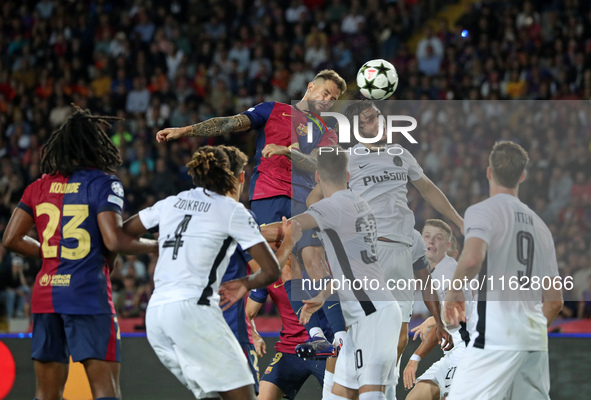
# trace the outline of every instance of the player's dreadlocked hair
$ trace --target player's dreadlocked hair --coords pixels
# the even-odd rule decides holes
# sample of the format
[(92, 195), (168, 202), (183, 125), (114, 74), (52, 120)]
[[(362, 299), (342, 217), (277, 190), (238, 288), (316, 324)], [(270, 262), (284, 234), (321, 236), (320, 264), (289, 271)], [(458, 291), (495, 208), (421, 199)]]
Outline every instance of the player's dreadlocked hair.
[(202, 187), (206, 189), (221, 195), (225, 195), (228, 193), (233, 193), (236, 189), (237, 180), (230, 168), (230, 162), (227, 153), (218, 147), (204, 146), (194, 153), (190, 162), (185, 165), (189, 168), (188, 174), (192, 176), (193, 183), (198, 187)]
[(219, 145), (218, 147), (224, 151), (228, 157), (229, 161), (229, 168), (233, 173), (235, 177), (239, 177), (248, 161), (248, 157), (241, 150), (234, 146)]
[(94, 168), (111, 173), (123, 162), (117, 148), (103, 129), (101, 124), (111, 127), (109, 121), (119, 120), (121, 118), (105, 116), (93, 116), (88, 109), (84, 110), (73, 104), (75, 111), (52, 135), (42, 149), (41, 171), (52, 175), (59, 173), (64, 176), (68, 176), (78, 169)]

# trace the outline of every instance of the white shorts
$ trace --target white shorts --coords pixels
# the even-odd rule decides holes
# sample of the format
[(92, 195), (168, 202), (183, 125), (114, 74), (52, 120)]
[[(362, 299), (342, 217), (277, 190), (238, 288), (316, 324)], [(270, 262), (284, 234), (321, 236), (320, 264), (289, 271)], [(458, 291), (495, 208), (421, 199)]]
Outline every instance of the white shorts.
[(217, 307), (197, 304), (197, 300), (186, 300), (148, 308), (146, 316), (147, 338), (159, 359), (194, 395), (198, 399), (220, 397), (218, 393), (254, 384), (254, 378), (249, 369), (247, 360), (237, 340), (224, 319), (221, 309)]
[[(414, 277), (412, 266), (412, 254), (409, 246), (405, 244), (377, 241), (377, 252), (378, 260), (384, 271), (384, 276), (386, 280), (386, 284), (393, 288), (392, 293), (395, 298), (399, 303), (403, 323), (408, 323), (412, 317), (414, 298), (414, 288), (409, 288), (408, 285)], [(402, 285), (403, 280), (406, 288), (407, 289), (400, 290), (395, 287), (394, 282), (402, 281), (396, 285)]]
[(501, 400), (506, 399), (529, 400), (549, 400), (550, 381), (548, 351), (507, 351), (485, 350), (471, 347), (466, 349), (455, 374), (447, 400)]
[(376, 311), (358, 322), (351, 325), (347, 331), (344, 342), (335, 366), (334, 381), (342, 386), (352, 389), (357, 389), (366, 385), (390, 385), (396, 383), (396, 370), (395, 365), (397, 354), (398, 336), (401, 326), (401, 317), (399, 307), (395, 301), (391, 304)]
[(439, 386), (440, 394), (440, 399), (441, 399), (448, 395), (456, 371), (466, 349), (465, 344), (462, 342), (447, 353), (438, 361), (433, 364), (417, 379), (417, 383), (421, 381), (430, 381)]

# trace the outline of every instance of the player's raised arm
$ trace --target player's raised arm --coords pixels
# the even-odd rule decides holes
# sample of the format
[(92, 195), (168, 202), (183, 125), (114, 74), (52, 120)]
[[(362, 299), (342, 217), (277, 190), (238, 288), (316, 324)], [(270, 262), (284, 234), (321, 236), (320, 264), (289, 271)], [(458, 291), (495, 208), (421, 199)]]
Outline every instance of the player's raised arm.
[(425, 200), (440, 213), (448, 218), (456, 224), (460, 229), (463, 234), (464, 228), (463, 219), (451, 204), (443, 192), (423, 173), (422, 177), (415, 181), (411, 181), (413, 184), (419, 191)]
[(218, 117), (212, 118), (200, 123), (188, 126), (176, 128), (166, 128), (157, 132), (156, 136), (157, 142), (167, 141), (189, 136), (200, 136), (204, 137), (217, 136), (238, 132), (242, 132), (251, 128), (251, 121), (244, 113), (227, 117)]

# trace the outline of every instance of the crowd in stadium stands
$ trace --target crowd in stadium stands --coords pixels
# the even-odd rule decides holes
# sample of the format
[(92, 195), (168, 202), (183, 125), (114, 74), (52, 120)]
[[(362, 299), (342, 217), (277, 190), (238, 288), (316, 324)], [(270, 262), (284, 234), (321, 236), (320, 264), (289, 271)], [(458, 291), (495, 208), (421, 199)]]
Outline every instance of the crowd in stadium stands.
[[(192, 186), (185, 167), (191, 153), (201, 145), (230, 143), (243, 149), (253, 159), (255, 132), (232, 137), (192, 138), (158, 146), (154, 134), (163, 127), (193, 124), (215, 116), (234, 115), (262, 101), (289, 101), (300, 98), (308, 82), (320, 68), (334, 68), (351, 83), (360, 64), (375, 57), (392, 61), (401, 78), (394, 100), (509, 99), (564, 100), (591, 99), (591, 2), (580, 0), (483, 1), (472, 5), (453, 26), (441, 18), (433, 30), (424, 28), (424, 15), (434, 16), (443, 3), (426, 0), (169, 0), (18, 1), (3, 0), (0, 9), (0, 235), (27, 185), (39, 177), (40, 147), (72, 111), (72, 102), (97, 114), (116, 115), (126, 120), (114, 124), (112, 139), (121, 148), (124, 164), (117, 173), (126, 190), (126, 217), (164, 197)], [(529, 178), (523, 185), (519, 196), (543, 217), (554, 234), (561, 274), (581, 282), (575, 297), (586, 302), (566, 302), (563, 317), (591, 316), (591, 298), (587, 278), (591, 270), (591, 157), (591, 130), (584, 129), (583, 112), (542, 134), (533, 129), (515, 130), (504, 116), (490, 119), (485, 125), (475, 121), (455, 129), (433, 122), (419, 133), (419, 145), (409, 148), (424, 168), (460, 212), (487, 195), (486, 155), (494, 141), (504, 137), (522, 143), (530, 155)], [(155, 264), (154, 256), (124, 259), (112, 276), (117, 308), (121, 316), (141, 316), (151, 292), (150, 280)], [(12, 255), (0, 246), (0, 302), (7, 303), (11, 317), (29, 314), (30, 290), (40, 262)], [(411, 187), (409, 197), (420, 229), (425, 219), (437, 215)], [(410, 35), (417, 30), (425, 34), (415, 48), (409, 48)], [(354, 99), (359, 95), (351, 88), (341, 99)]]

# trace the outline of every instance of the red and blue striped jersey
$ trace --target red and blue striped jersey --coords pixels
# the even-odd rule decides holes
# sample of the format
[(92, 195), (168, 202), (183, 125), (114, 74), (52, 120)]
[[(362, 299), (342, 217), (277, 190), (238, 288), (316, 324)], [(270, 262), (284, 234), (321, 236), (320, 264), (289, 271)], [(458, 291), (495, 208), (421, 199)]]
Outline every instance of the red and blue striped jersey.
[(96, 169), (77, 170), (69, 176), (55, 175), (44, 175), (27, 187), (18, 206), (33, 217), (40, 242), (43, 262), (41, 271), (37, 274), (32, 297), (32, 313), (95, 314), (111, 314), (115, 312), (112, 301), (109, 271), (105, 256), (107, 251), (102, 238), (97, 219), (98, 214), (104, 211), (122, 212), (124, 192), (122, 184), (116, 177)]
[[(274, 144), (284, 146), (292, 146), (305, 154), (309, 154), (316, 147), (337, 145), (338, 141), (337, 136), (333, 129), (328, 129), (320, 117), (308, 112), (304, 112), (287, 104), (276, 102), (264, 102), (243, 112), (251, 120), (251, 127), (258, 130), (256, 141), (255, 166), (250, 186), (249, 199), (254, 200), (263, 199), (276, 196), (288, 196), (304, 204), (309, 192), (314, 188), (314, 179), (312, 173), (294, 169), (293, 174), (291, 162), (287, 157), (275, 156), (268, 158), (262, 158), (262, 151), (267, 144)], [(308, 122), (312, 122), (313, 131), (312, 138), (312, 143), (308, 143), (307, 134)]]

